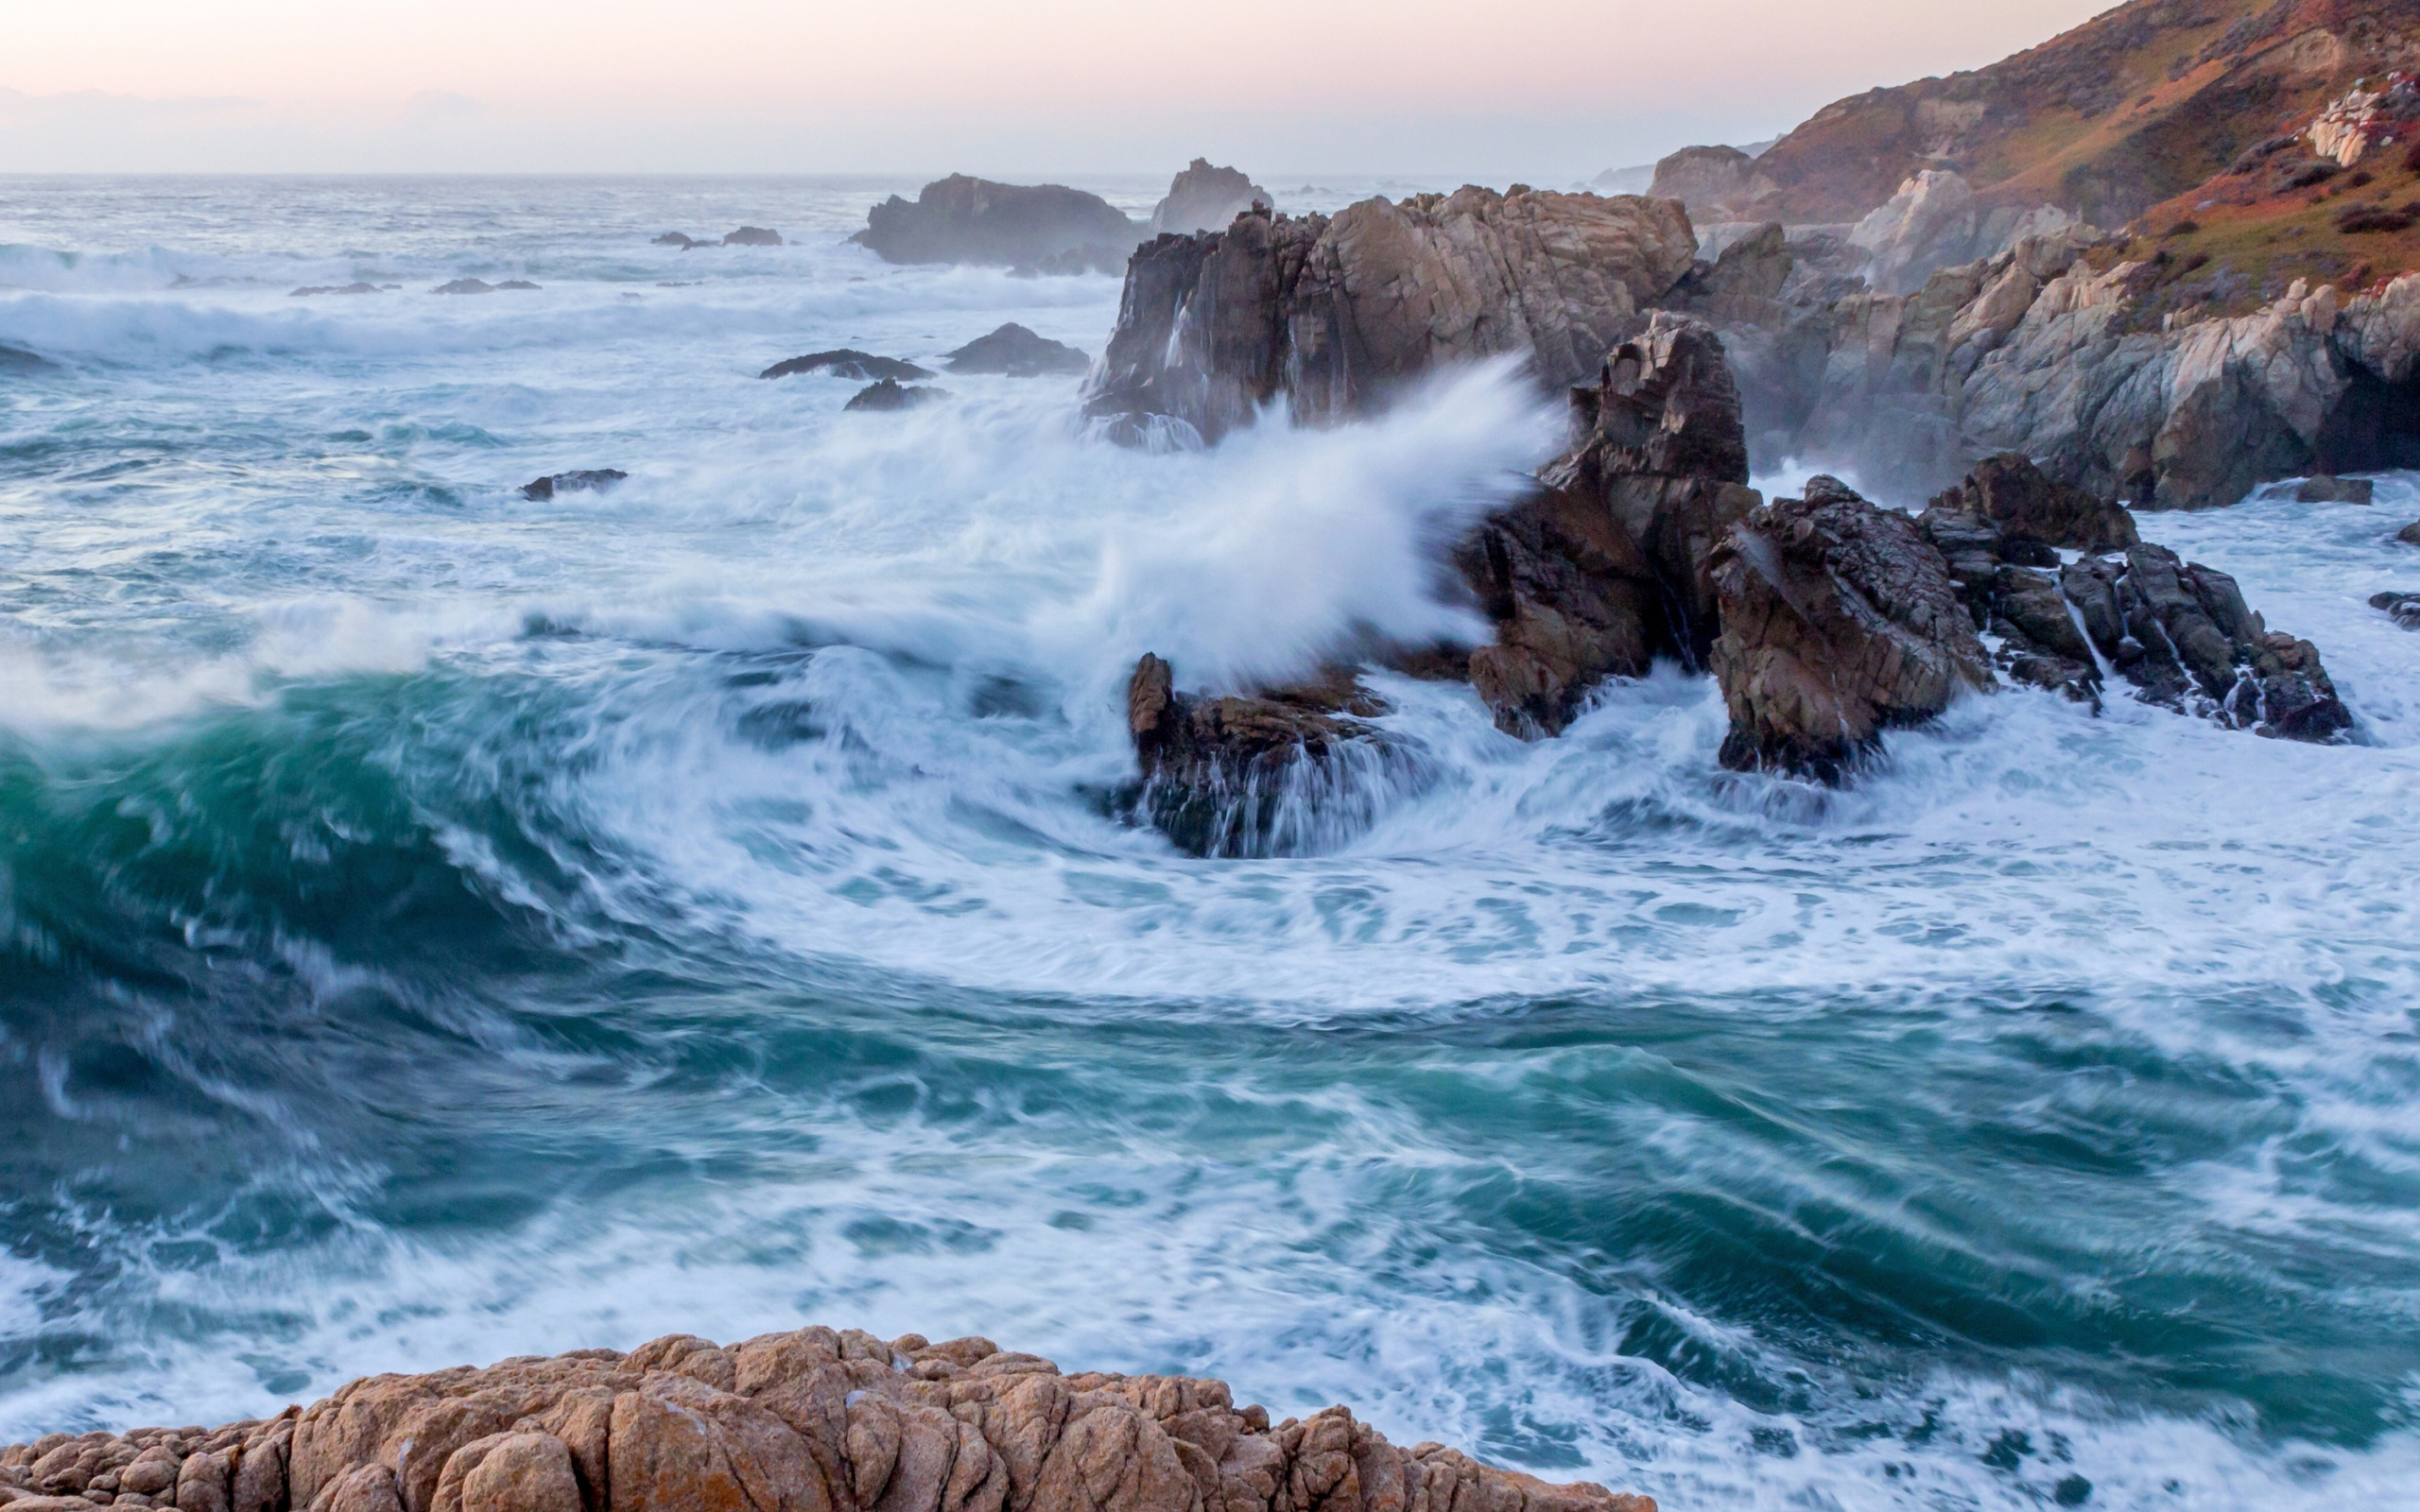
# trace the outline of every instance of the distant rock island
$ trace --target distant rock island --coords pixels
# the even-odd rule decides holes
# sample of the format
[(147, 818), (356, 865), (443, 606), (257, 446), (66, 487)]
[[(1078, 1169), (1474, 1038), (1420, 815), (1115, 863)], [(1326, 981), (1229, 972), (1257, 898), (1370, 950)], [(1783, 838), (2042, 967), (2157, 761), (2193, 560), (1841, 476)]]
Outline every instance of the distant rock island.
[(870, 210), (867, 228), (849, 238), (893, 264), (960, 264), (1028, 268), (1047, 273), (1120, 270), (1141, 236), (1141, 228), (1097, 195), (1061, 185), (1012, 186), (959, 174), (926, 184), (913, 202), (895, 195)]
[(1271, 210), (1275, 204), (1273, 198), (1236, 168), (1212, 166), (1205, 159), (1197, 158), (1173, 180), (1168, 194), (1159, 202), (1146, 228), (1146, 235), (1223, 230), (1238, 215), (1253, 209)]

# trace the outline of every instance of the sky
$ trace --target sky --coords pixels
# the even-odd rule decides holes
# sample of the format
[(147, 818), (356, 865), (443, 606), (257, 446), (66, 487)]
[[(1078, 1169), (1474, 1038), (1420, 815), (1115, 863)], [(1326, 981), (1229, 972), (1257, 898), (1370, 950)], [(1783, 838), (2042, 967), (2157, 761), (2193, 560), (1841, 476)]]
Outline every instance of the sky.
[(2108, 0), (414, 0), (375, 7), (310, 0), (0, 0), (0, 171), (972, 172), (993, 176), (1160, 174), (1198, 154), (1247, 166), (1265, 181), (1297, 173), (1428, 173), (1560, 184), (1704, 141), (1746, 142), (1780, 133), (1835, 97), (1992, 61), (2107, 9)]

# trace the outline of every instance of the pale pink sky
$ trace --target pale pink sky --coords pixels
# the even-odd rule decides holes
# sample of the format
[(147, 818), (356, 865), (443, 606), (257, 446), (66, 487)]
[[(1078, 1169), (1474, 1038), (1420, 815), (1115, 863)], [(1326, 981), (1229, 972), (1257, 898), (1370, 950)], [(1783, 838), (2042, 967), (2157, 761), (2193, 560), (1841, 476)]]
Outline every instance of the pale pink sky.
[(2106, 0), (422, 0), (378, 7), (309, 0), (0, 0), (0, 169), (885, 171), (954, 167), (988, 172), (1157, 172), (1198, 152), (1256, 165), (1255, 171), (1440, 171), (1561, 182), (1703, 140), (1745, 140), (1780, 131), (1828, 100), (1873, 86), (1988, 62), (2106, 9)]

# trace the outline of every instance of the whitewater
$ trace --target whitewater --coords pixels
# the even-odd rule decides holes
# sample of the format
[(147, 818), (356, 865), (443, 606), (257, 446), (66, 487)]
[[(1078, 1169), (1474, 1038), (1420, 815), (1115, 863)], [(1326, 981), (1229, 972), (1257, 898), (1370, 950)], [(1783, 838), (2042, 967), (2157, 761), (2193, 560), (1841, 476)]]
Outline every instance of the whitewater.
[[(1289, 674), (1358, 639), (1477, 632), (1436, 590), (1436, 552), (1558, 448), (1557, 419), (1501, 367), (1455, 373), (1384, 419), (1322, 432), (1269, 421), (1211, 452), (1122, 450), (1086, 434), (1073, 380), (942, 375), (952, 403), (906, 414), (843, 414), (854, 383), (754, 375), (778, 359), (844, 346), (925, 364), (1011, 319), (1097, 355), (1117, 314), (1117, 279), (889, 266), (845, 242), (888, 180), (0, 180), (0, 344), (44, 360), (0, 375), (0, 1437), (262, 1415), (367, 1372), (818, 1323), (993, 1338), (1077, 1366), (1219, 1375), (1280, 1417), (1341, 1400), (1401, 1444), (1436, 1437), (1499, 1463), (1698, 1507), (2358, 1507), (2420, 1501), (2420, 644), (2365, 599), (2420, 586), (2420, 476), (2386, 475), (2371, 508), (2262, 492), (2225, 510), (2141, 516), (2145, 536), (2236, 576), (2270, 625), (2316, 641), (2360, 729), (2344, 746), (2268, 741), (2112, 696), (2104, 714), (2026, 690), (1965, 701), (1843, 792), (1719, 771), (1720, 693), (1676, 669), (1609, 688), (1564, 739), (1528, 746), (1497, 732), (1469, 690), (1374, 674), (1409, 759), (1305, 822), (1292, 855), (1203, 862), (1126, 819), (1125, 677), (1151, 650), (1195, 686)], [(628, 471), (619, 488), (529, 502), (521, 483), (590, 467)], [(1274, 185), (1288, 210), (1449, 183)], [(676, 250), (650, 237), (774, 226), (790, 246)], [(458, 277), (535, 282), (537, 291), (435, 297)], [(1158, 184), (1087, 183), (1137, 215)]]

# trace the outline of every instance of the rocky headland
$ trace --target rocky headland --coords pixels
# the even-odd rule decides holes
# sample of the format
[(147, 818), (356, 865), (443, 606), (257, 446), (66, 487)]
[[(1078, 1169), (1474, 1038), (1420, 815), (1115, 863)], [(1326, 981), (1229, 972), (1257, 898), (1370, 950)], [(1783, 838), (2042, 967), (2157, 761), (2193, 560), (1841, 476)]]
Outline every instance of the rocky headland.
[(1143, 235), (1142, 229), (1097, 195), (1061, 185), (1010, 185), (959, 174), (925, 185), (914, 202), (894, 195), (870, 210), (867, 227), (849, 239), (894, 264), (962, 264), (1023, 268), (1046, 273), (1121, 270)]
[(1179, 1377), (1064, 1374), (1053, 1363), (974, 1337), (933, 1343), (915, 1333), (886, 1342), (861, 1331), (809, 1328), (722, 1347), (690, 1335), (668, 1335), (626, 1354), (605, 1349), (352, 1382), (326, 1400), (255, 1422), (46, 1437), (0, 1450), (0, 1503), (16, 1512), (176, 1507), (181, 1512), (1653, 1512), (1654, 1502), (1584, 1483), (1558, 1486), (1487, 1466), (1434, 1442), (1401, 1450), (1341, 1406), (1273, 1423), (1261, 1406), (1236, 1407), (1224, 1382)]

